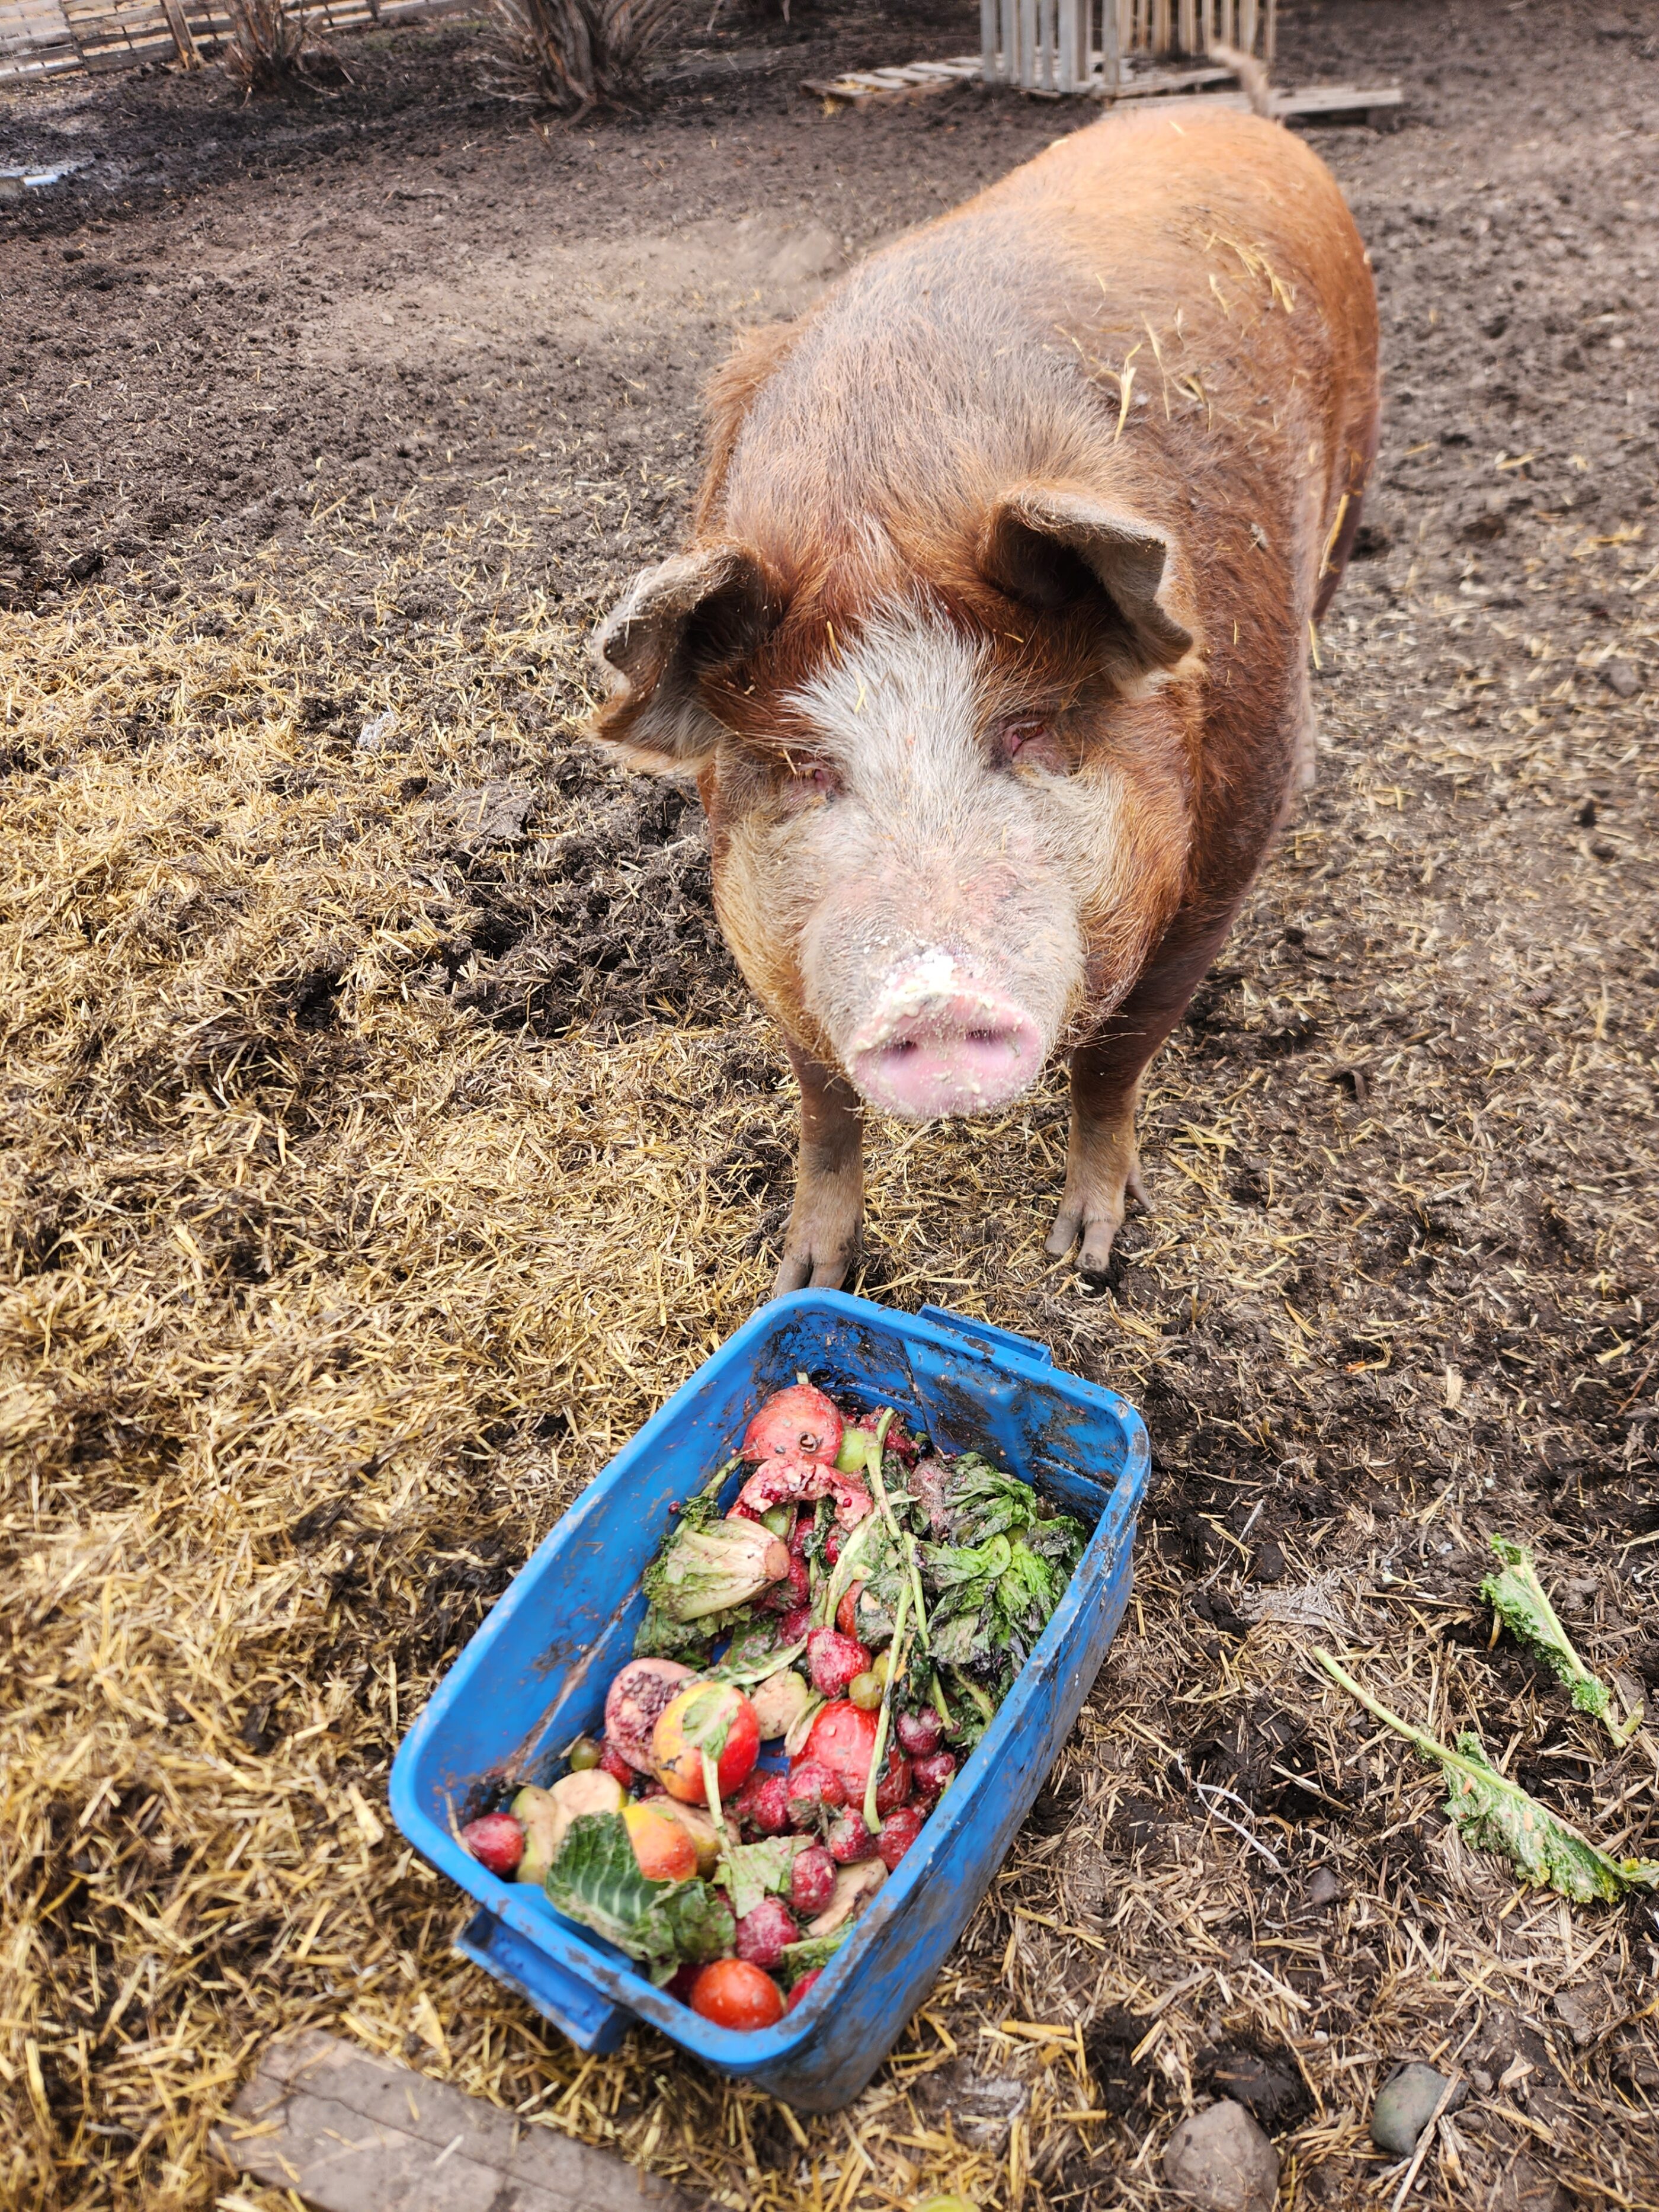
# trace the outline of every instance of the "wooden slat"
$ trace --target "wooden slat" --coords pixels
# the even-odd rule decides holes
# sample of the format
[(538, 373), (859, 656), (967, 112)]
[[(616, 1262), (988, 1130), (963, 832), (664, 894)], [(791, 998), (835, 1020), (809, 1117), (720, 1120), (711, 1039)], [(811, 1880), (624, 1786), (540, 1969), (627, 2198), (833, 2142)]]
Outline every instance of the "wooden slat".
[[(187, 60), (191, 52), (224, 42), (232, 28), (222, 0), (0, 0), (0, 81), (65, 73), (80, 68), (93, 73), (155, 61)], [(391, 0), (377, 9), (367, 0), (307, 0), (307, 15), (324, 33), (455, 12), (466, 0)]]
[(690, 2201), (665, 2182), (633, 2168), (614, 2153), (592, 2148), (551, 2130), (520, 2125), (513, 2114), (322, 2032), (313, 2031), (286, 2045), (272, 2045), (213, 2139), (216, 2155), (261, 2184), (324, 2212), (477, 2212), (477, 2208), (512, 2206), (519, 2212), (690, 2212)]

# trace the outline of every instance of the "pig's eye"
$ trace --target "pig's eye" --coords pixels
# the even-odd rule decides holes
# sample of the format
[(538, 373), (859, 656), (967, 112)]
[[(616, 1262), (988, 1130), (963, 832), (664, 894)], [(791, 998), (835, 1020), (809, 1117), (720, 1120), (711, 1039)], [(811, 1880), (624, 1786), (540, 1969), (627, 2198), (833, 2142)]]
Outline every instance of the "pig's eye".
[(1041, 741), (1048, 736), (1048, 726), (1039, 716), (1012, 720), (1002, 725), (998, 733), (999, 747), (1004, 762), (1013, 763), (1030, 749), (1036, 747), (1041, 749)]
[(832, 798), (839, 793), (840, 786), (834, 769), (823, 761), (799, 757), (792, 763), (791, 794), (799, 801)]

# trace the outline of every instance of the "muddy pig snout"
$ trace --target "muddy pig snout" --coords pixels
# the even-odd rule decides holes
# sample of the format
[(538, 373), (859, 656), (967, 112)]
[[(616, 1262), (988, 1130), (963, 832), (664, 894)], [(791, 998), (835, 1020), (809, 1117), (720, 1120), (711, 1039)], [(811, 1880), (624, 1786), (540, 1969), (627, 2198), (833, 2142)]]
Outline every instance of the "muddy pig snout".
[(848, 1067), (857, 1089), (875, 1105), (904, 1118), (919, 1120), (992, 1111), (1026, 1090), (1040, 1071), (1046, 1051), (1039, 1022), (1014, 1000), (943, 951), (929, 951), (904, 963), (890, 973), (871, 1011), (851, 1042)]

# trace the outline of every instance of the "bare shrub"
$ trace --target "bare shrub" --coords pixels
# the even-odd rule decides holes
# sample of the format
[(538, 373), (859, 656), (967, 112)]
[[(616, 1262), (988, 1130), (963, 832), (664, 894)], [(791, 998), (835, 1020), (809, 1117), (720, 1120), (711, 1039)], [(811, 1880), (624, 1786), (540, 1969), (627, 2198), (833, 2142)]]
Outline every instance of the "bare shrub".
[(247, 92), (270, 88), (290, 81), (298, 72), (305, 28), (303, 13), (286, 11), (281, 0), (227, 0), (232, 30), (220, 64), (231, 81)]
[(220, 64), (228, 77), (246, 94), (277, 89), (301, 79), (311, 81), (343, 77), (346, 72), (331, 46), (313, 38), (305, 4), (284, 4), (284, 0), (227, 0), (232, 30)]
[(492, 0), (507, 67), (501, 90), (580, 116), (599, 104), (623, 104), (638, 89), (640, 68), (651, 49), (693, 11), (694, 0)]

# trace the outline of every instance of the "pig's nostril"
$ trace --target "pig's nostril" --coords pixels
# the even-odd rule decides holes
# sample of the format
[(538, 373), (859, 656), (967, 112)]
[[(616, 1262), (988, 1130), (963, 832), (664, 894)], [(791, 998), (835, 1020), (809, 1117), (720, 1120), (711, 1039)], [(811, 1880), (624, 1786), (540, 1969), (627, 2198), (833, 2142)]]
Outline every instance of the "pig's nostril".
[(922, 994), (920, 1005), (880, 1006), (853, 1051), (849, 1068), (856, 1085), (872, 1102), (911, 1118), (988, 1111), (1024, 1090), (1041, 1067), (1043, 1047), (1036, 1025), (1024, 1010), (992, 988), (972, 980)]

